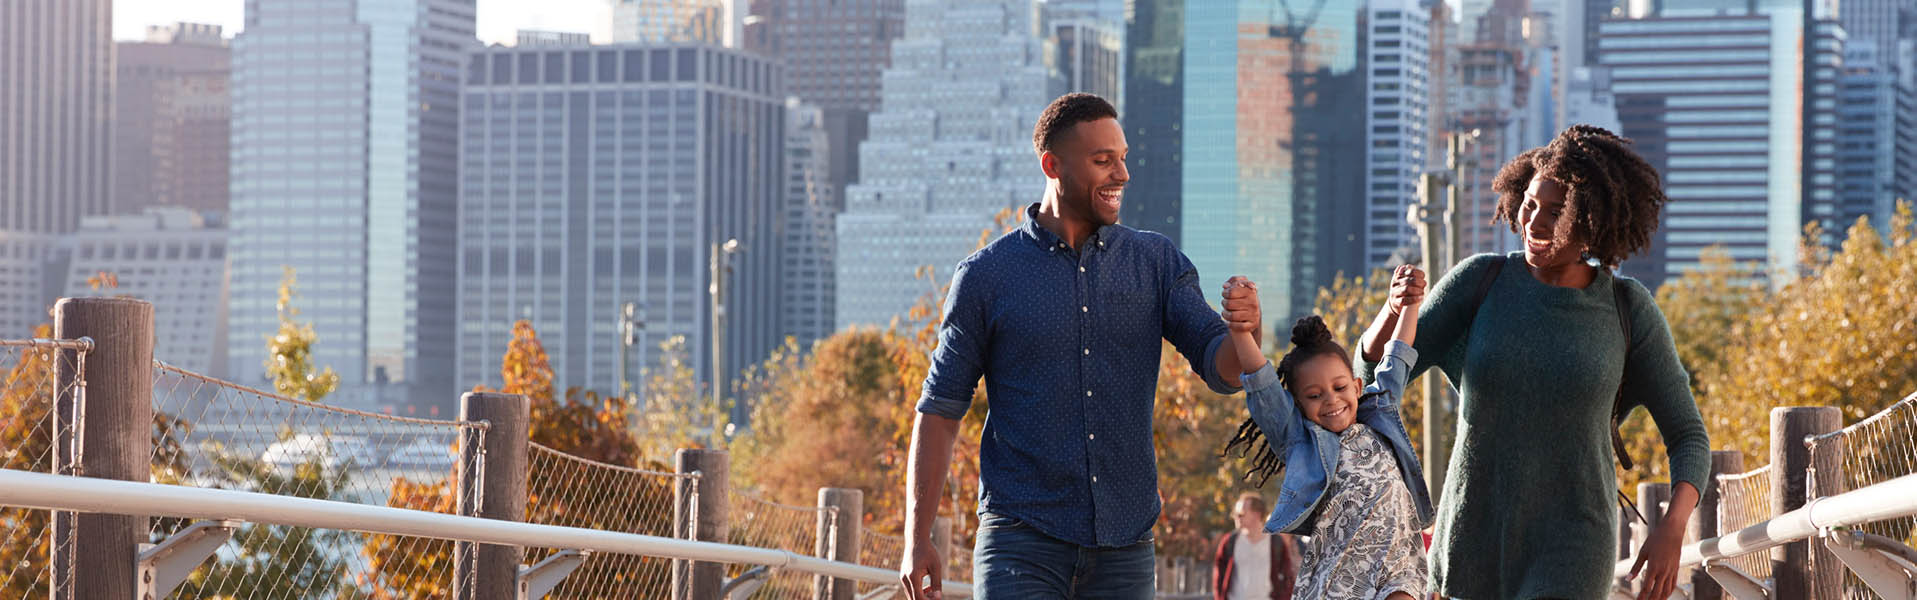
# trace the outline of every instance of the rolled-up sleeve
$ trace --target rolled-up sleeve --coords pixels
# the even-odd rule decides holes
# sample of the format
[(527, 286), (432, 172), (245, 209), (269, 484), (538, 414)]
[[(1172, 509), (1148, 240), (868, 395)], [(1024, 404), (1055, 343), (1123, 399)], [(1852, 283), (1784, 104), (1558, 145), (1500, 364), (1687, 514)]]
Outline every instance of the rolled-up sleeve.
[(931, 352), (928, 370), (916, 411), (954, 419), (961, 419), (968, 410), (984, 367), (985, 350), (989, 346), (990, 334), (986, 316), (986, 291), (990, 288), (971, 274), (970, 261), (960, 263), (956, 268), (945, 300), (937, 347)]
[(1228, 328), (1219, 314), (1207, 303), (1199, 286), (1199, 274), (1189, 259), (1175, 249), (1170, 249), (1175, 276), (1169, 281), (1163, 325), (1166, 339), (1184, 356), (1213, 392), (1226, 395), (1239, 392), (1239, 384), (1221, 377), (1216, 366), (1217, 355), (1226, 339)]
[(1418, 352), (1412, 345), (1396, 340), (1387, 341), (1384, 358), (1374, 371), (1375, 381), (1373, 385), (1379, 390), (1387, 394), (1395, 402), (1402, 399), (1404, 389), (1408, 382), (1409, 374), (1417, 363)]

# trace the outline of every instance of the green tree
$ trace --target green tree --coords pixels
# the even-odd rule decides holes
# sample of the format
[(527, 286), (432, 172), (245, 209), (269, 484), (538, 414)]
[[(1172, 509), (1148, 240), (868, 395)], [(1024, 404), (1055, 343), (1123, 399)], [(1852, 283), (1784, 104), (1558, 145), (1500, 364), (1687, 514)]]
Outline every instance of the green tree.
[[(228, 553), (191, 575), (186, 585), (216, 597), (328, 598), (359, 596), (358, 587), (345, 575), (355, 536), (349, 532), (247, 523), (236, 530)], [(309, 356), (318, 339), (310, 323), (295, 323), (295, 273), (286, 267), (278, 294), (279, 331), (266, 338), (268, 357), (264, 364), (277, 392), (316, 404), (335, 389), (339, 379), (329, 366), (316, 373)], [(267, 464), (252, 456), (228, 452), (218, 445), (211, 445), (209, 454), (225, 485), (263, 493), (318, 499), (351, 500), (343, 491), (350, 476), (350, 467), (327, 467), (323, 456), (309, 455), (302, 463), (289, 466)], [(281, 442), (291, 441), (298, 432), (283, 428), (278, 437)]]
[(318, 402), (337, 388), (339, 378), (330, 366), (315, 371), (311, 363), (311, 350), (318, 338), (310, 323), (299, 323), (294, 320), (300, 312), (291, 305), (295, 297), (296, 275), (293, 267), (283, 267), (283, 277), (279, 288), (276, 306), (280, 323), (278, 330), (266, 338), (268, 354), (264, 366), (278, 393), (311, 402)]

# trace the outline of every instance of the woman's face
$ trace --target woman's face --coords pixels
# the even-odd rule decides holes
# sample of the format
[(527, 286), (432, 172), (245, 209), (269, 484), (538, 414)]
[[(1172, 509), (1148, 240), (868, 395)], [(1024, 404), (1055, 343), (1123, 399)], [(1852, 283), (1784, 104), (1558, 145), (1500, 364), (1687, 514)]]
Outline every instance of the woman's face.
[(1289, 387), (1305, 418), (1333, 433), (1342, 433), (1354, 423), (1361, 387), (1353, 375), (1351, 366), (1340, 356), (1332, 354), (1319, 354), (1298, 366), (1293, 373)]
[(1581, 261), (1582, 243), (1573, 233), (1570, 220), (1562, 218), (1565, 213), (1568, 188), (1556, 180), (1541, 174), (1533, 176), (1525, 192), (1518, 216), (1519, 229), (1524, 238), (1526, 262), (1536, 268), (1560, 267)]

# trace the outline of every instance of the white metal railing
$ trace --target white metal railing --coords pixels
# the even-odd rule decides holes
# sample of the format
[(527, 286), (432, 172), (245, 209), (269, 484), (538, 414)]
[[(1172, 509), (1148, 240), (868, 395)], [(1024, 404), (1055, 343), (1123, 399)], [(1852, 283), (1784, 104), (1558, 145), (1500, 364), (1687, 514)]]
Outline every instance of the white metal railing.
[[(740, 546), (616, 532), (505, 521), (362, 504), (226, 490), (55, 475), (0, 468), (0, 505), (93, 513), (150, 515), (364, 532), (527, 547), (555, 547), (708, 562), (760, 565), (882, 585), (897, 586), (896, 571), (807, 556), (784, 550)], [(942, 584), (946, 595), (971, 596), (971, 585), (949, 580)]]
[[(1685, 545), (1680, 558), (1679, 567), (1705, 566), (1708, 573), (1723, 583), (1719, 561), (1740, 557), (1782, 545), (1825, 535), (1828, 545), (1859, 545), (1844, 529), (1868, 523), (1917, 515), (1917, 474), (1910, 474), (1841, 494), (1813, 499), (1806, 506), (1721, 536)], [(1613, 573), (1620, 578), (1629, 574), (1636, 558), (1632, 558), (1618, 562)], [(1869, 581), (1871, 573), (1859, 568), (1860, 564), (1847, 559), (1845, 563)], [(1736, 585), (1726, 585), (1727, 591), (1737, 589)], [(1749, 596), (1733, 593), (1741, 599)]]

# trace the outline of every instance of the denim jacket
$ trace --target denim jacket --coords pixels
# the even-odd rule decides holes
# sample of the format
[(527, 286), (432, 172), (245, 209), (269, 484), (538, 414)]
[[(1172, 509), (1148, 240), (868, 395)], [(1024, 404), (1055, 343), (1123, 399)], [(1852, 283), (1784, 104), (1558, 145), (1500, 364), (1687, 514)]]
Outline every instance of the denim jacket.
[[(1268, 363), (1258, 371), (1243, 376), (1247, 407), (1251, 417), (1286, 466), (1279, 496), (1265, 527), (1266, 531), (1311, 535), (1315, 513), (1327, 494), (1330, 474), (1335, 473), (1340, 451), (1339, 436), (1304, 418), (1300, 408), (1279, 382), (1272, 364)], [(1418, 509), (1419, 528), (1431, 525), (1434, 513), (1420, 465), (1398, 411), (1407, 377), (1418, 356), (1412, 346), (1393, 340), (1386, 345), (1386, 359), (1375, 372), (1375, 383), (1365, 389), (1366, 396), (1357, 407), (1356, 422), (1365, 424), (1386, 440), (1396, 458), (1407, 487)]]

